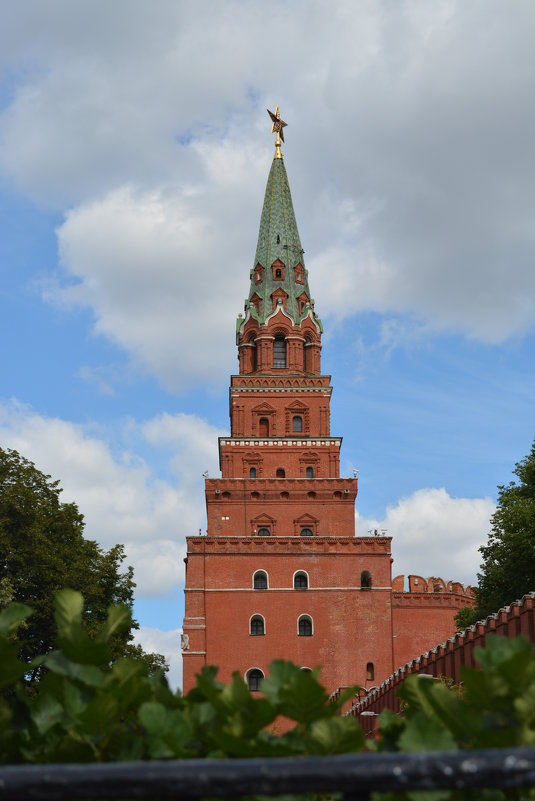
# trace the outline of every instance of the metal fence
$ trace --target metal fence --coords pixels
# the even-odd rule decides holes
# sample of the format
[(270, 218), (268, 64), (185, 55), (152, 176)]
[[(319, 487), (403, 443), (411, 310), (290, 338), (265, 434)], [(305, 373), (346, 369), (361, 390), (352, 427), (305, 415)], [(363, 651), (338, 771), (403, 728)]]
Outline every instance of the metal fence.
[(535, 788), (535, 748), (518, 749), (420, 753), (416, 754), (365, 754), (319, 757), (265, 759), (160, 761), (128, 763), (10, 766), (0, 768), (0, 799), (50, 800), (101, 799), (177, 799), (188, 801), (204, 798), (238, 798), (244, 796), (274, 796), (286, 794), (343, 794), (344, 801), (364, 801), (373, 792), (400, 792), (412, 790), (522, 788)]

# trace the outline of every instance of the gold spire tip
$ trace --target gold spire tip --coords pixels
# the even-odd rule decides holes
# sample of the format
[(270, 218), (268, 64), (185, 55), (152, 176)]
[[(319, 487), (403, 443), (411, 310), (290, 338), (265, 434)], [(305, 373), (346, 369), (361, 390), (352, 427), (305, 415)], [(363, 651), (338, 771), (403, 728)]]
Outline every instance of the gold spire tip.
[(276, 133), (275, 146), (275, 158), (282, 158), (281, 149), (281, 143), (284, 142), (284, 136), (283, 129), (288, 124), (281, 119), (278, 103), (274, 113), (267, 109), (269, 115), (272, 121), (272, 126), (271, 133)]

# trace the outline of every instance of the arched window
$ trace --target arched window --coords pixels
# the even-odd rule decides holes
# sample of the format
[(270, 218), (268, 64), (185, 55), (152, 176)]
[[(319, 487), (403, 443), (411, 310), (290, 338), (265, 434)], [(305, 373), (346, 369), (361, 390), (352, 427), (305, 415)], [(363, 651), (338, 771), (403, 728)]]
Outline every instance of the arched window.
[(374, 666), (372, 662), (368, 662), (366, 668), (366, 680), (369, 681), (373, 681), (374, 679)]
[(263, 636), (265, 633), (265, 626), (263, 617), (260, 615), (254, 615), (250, 621), (250, 636)]
[(313, 632), (312, 619), (306, 615), (302, 615), (298, 621), (298, 636), (312, 636)]
[(308, 589), (308, 577), (306, 573), (301, 571), (294, 574), (294, 589), (299, 590), (304, 590)]
[(282, 468), (277, 468), (276, 473), (276, 477), (279, 478), (285, 478), (285, 470)]
[(282, 369), (286, 368), (286, 342), (284, 337), (280, 335), (275, 337), (273, 344), (273, 367), (276, 369)]
[(259, 419), (259, 437), (269, 437), (269, 419), (264, 417)]
[(246, 680), (248, 687), (251, 692), (256, 692), (260, 690), (261, 685), (264, 675), (261, 670), (257, 669), (252, 669), (247, 672), (246, 676)]
[(271, 533), (269, 528), (265, 526), (258, 528), (257, 535), (260, 536), (270, 536)]
[(282, 270), (279, 268), (278, 267), (275, 271), (275, 279), (282, 279)]
[(257, 472), (256, 467), (251, 467), (249, 471), (249, 478), (252, 479), (256, 479), (257, 475)]
[(262, 570), (254, 572), (253, 581), (253, 588), (256, 590), (264, 590), (268, 588), (268, 577), (266, 572)]
[(313, 536), (313, 532), (311, 528), (307, 527), (303, 527), (300, 532), (300, 536), (303, 537), (311, 537)]
[(306, 468), (306, 478), (309, 479), (313, 478), (314, 476), (314, 471), (313, 467), (309, 466), (307, 467)]
[(296, 433), (301, 433), (303, 430), (303, 420), (301, 416), (295, 415), (297, 416), (293, 416), (292, 423), (292, 431)]
[(361, 589), (367, 589), (367, 590), (372, 588), (372, 579), (371, 575), (369, 571), (363, 571), (361, 574)]

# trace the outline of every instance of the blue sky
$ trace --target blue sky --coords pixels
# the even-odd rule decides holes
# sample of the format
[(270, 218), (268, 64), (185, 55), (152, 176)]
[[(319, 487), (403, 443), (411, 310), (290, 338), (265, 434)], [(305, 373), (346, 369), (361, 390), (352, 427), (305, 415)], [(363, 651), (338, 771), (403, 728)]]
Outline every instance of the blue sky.
[(342, 472), (360, 471), (356, 523), (359, 535), (378, 525), (393, 536), (394, 574), (414, 572), (474, 583), (498, 484), (509, 481), (514, 464), (528, 452), (534, 433), (534, 87), (533, 4), (529, 2), (284, 2), (65, 2), (22, 2), (4, 6), (0, 31), (0, 322), (4, 353), (0, 385), (0, 443), (16, 448), (62, 483), (65, 500), (75, 500), (87, 520), (86, 534), (106, 547), (123, 542), (137, 577), (136, 609), (143, 646), (164, 651), (173, 662), (173, 681), (180, 681), (179, 630), (182, 620), (185, 537), (205, 527), (202, 472), (218, 475), (217, 436), (228, 431), (228, 380), (237, 367), (233, 325), (248, 291), (262, 201), (274, 148), (266, 108), (278, 104), (286, 121), (284, 155), (313, 296), (325, 329), (321, 364), (333, 381), (331, 431), (343, 436)]

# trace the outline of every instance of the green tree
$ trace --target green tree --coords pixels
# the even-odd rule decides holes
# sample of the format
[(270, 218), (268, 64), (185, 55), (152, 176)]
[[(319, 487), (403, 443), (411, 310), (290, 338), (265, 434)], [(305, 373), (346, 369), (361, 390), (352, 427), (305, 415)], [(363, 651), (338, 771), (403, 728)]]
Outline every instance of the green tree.
[[(116, 545), (106, 552), (96, 542), (83, 538), (84, 520), (75, 503), (61, 503), (59, 482), (40, 472), (35, 465), (14, 451), (0, 449), (0, 598), (3, 606), (10, 601), (29, 604), (35, 612), (21, 633), (20, 656), (28, 663), (39, 654), (48, 653), (54, 646), (55, 630), (53, 604), (54, 595), (61, 589), (69, 587), (82, 592), (86, 599), (83, 624), (89, 636), (93, 636), (106, 618), (109, 605), (123, 604), (131, 611), (133, 604), (133, 568), (120, 569), (125, 556), (123, 546)], [(133, 629), (140, 628), (134, 620), (131, 626), (115, 635), (110, 642), (112, 658), (136, 654), (148, 660), (149, 666), (167, 669), (162, 655), (146, 655), (133, 642)], [(35, 667), (30, 677), (35, 680), (39, 675), (39, 667)]]
[(479, 549), (483, 557), (476, 590), (477, 607), (473, 610), (461, 610), (455, 621), (460, 627), (464, 627), (495, 612), (531, 591), (535, 590), (535, 440), (527, 457), (517, 463), (513, 472), (520, 480), (498, 488), (497, 509), (491, 519), (492, 528), (486, 545)]

